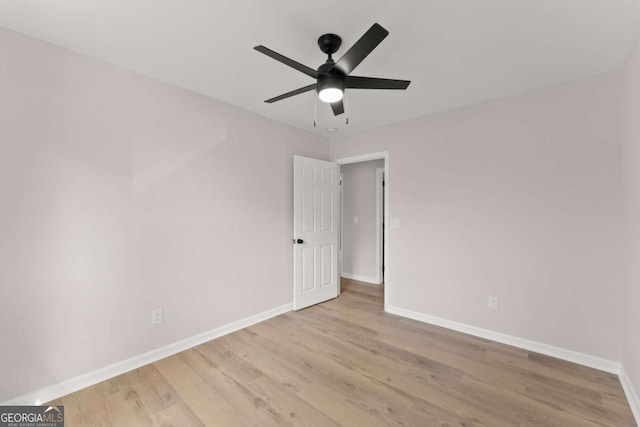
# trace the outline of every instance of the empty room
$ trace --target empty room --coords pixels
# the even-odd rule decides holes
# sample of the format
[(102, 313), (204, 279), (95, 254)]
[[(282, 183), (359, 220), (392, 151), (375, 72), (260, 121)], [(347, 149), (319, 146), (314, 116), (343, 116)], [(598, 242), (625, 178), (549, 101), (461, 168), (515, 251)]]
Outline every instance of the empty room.
[(0, 0), (0, 426), (489, 426), (622, 427), (640, 424), (640, 0), (323, 1), (195, 0), (190, 2), (98, 0)]

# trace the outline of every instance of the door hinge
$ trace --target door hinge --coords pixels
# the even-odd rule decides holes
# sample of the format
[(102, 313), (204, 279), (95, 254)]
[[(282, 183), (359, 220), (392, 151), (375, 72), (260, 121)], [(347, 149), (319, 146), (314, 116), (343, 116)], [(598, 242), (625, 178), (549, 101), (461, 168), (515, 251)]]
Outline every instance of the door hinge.
[(385, 182), (383, 179), (382, 184), (383, 188), (385, 186)]

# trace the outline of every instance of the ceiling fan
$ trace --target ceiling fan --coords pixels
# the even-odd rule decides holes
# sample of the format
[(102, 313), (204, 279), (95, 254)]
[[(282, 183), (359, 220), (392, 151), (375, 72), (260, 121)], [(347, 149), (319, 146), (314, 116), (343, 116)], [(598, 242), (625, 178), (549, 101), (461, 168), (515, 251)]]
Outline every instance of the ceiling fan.
[(350, 76), (351, 72), (379, 45), (389, 32), (376, 22), (368, 31), (336, 62), (332, 59), (332, 55), (340, 48), (342, 40), (337, 34), (326, 34), (319, 37), (318, 42), (321, 51), (328, 55), (327, 61), (316, 70), (290, 59), (261, 45), (253, 48), (258, 51), (315, 79), (314, 83), (267, 100), (266, 103), (272, 103), (316, 89), (320, 101), (331, 104), (334, 115), (344, 114), (344, 107), (343, 98), (345, 89), (406, 89), (411, 81), (355, 76)]

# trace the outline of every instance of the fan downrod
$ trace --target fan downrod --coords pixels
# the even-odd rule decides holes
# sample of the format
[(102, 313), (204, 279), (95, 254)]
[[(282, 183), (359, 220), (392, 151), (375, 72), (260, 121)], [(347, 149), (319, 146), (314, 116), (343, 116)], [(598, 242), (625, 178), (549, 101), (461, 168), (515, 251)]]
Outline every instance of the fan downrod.
[(333, 53), (337, 52), (341, 45), (342, 41), (341, 37), (335, 34), (328, 33), (330, 34), (325, 34), (319, 37), (318, 41), (318, 45), (321, 51), (326, 54), (330, 57)]

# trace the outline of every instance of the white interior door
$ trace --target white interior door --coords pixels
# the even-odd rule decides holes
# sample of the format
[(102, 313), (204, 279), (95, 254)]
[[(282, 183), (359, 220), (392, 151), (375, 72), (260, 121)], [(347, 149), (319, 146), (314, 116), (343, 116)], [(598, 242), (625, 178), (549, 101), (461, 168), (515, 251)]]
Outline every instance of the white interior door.
[(338, 164), (294, 155), (294, 311), (337, 297), (339, 284), (338, 257), (339, 183)]

